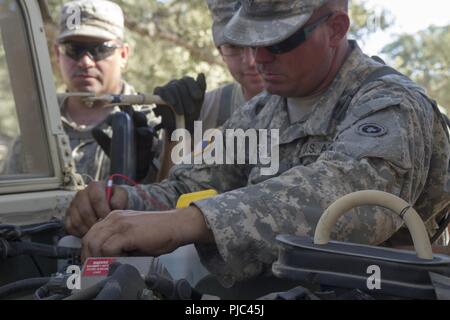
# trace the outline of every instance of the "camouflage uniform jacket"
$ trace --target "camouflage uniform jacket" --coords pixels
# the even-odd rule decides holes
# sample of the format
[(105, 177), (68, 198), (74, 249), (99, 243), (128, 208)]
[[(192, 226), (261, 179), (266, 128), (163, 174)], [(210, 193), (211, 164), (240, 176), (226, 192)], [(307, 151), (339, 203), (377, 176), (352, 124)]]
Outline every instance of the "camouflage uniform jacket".
[[(72, 156), (76, 165), (77, 173), (81, 174), (87, 183), (91, 180), (98, 181), (102, 181), (107, 179), (109, 175), (110, 164), (110, 160), (106, 154), (101, 149), (92, 136), (91, 131), (93, 127), (80, 126), (71, 121), (65, 109), (65, 102), (61, 104), (61, 112), (64, 129), (69, 138), (72, 151)], [(136, 94), (136, 90), (132, 86), (125, 82), (121, 94)], [(149, 120), (154, 120), (155, 116), (152, 112), (148, 114)], [(113, 112), (119, 112), (120, 108), (115, 108)]]
[[(143, 187), (151, 196), (172, 208), (181, 194), (212, 188), (219, 191), (220, 196), (196, 202), (215, 238), (216, 246), (197, 245), (203, 263), (226, 284), (252, 277), (268, 271), (277, 256), (276, 236), (280, 234), (313, 235), (319, 219), (326, 208), (337, 199), (352, 192), (363, 190), (382, 190), (396, 195), (413, 204), (427, 223), (450, 202), (450, 197), (445, 193), (449, 160), (449, 144), (442, 123), (421, 88), (403, 76), (389, 75), (360, 87), (368, 75), (382, 65), (364, 55), (355, 42), (351, 42), (353, 50), (331, 85), (322, 95), (306, 122), (292, 123), (289, 117), (286, 98), (262, 93), (233, 114), (223, 129), (241, 128), (280, 129), (280, 171), (276, 177), (261, 176), (259, 165), (223, 165), (179, 166), (172, 170), (170, 179), (160, 184)], [(402, 219), (380, 207), (361, 207), (347, 214), (339, 220), (332, 233), (332, 238), (343, 241), (377, 245), (383, 243), (403, 226)], [(128, 188), (130, 210), (155, 210), (152, 206), (144, 201), (133, 188)], [(338, 106), (359, 88), (346, 112), (340, 115)]]

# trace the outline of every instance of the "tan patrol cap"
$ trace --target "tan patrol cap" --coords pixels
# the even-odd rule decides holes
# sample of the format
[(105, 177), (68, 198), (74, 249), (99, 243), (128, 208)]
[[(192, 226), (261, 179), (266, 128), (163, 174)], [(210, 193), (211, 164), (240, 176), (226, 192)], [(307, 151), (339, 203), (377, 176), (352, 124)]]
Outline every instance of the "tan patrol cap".
[(70, 37), (77, 36), (83, 36), (103, 39), (106, 40), (124, 40), (124, 17), (122, 9), (116, 3), (105, 0), (77, 0), (66, 3), (61, 9), (58, 41), (60, 42)]
[(216, 47), (220, 46), (227, 43), (224, 37), (224, 33), (225, 27), (230, 20), (233, 16), (238, 10), (240, 6), (239, 1), (235, 0), (207, 0), (208, 7), (211, 12), (212, 17), (213, 21), (212, 31), (213, 35), (213, 39)]
[(288, 38), (303, 26), (310, 18), (315, 10), (328, 2), (330, 0), (294, 0), (290, 1), (284, 0), (241, 0), (242, 5), (237, 14), (231, 20), (227, 26), (224, 35), (228, 43), (241, 46), (250, 46), (254, 47), (263, 46), (269, 46), (280, 42)]

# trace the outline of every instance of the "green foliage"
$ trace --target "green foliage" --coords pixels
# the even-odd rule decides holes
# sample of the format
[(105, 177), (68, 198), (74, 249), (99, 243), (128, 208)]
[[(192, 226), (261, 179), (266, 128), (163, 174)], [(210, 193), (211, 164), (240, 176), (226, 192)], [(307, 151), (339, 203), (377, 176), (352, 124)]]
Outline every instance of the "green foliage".
[[(132, 50), (130, 60), (124, 77), (141, 92), (152, 92), (154, 88), (167, 82), (172, 79), (188, 75), (194, 76), (201, 71), (206, 74), (210, 90), (232, 79), (212, 42), (211, 29), (211, 20), (205, 0), (168, 0), (164, 1), (152, 0), (116, 0), (125, 12), (127, 29), (127, 40)], [(385, 48), (384, 52), (395, 59), (397, 66), (427, 88), (433, 97), (437, 98), (442, 105), (450, 106), (449, 76), (449, 60), (450, 44), (448, 28), (432, 28), (417, 35), (403, 35), (396, 41)], [(393, 17), (385, 10), (376, 10), (368, 6), (365, 0), (351, 1), (350, 13), (352, 22), (351, 37), (363, 42), (372, 32), (388, 29), (393, 23)], [(54, 22), (47, 25), (47, 34), (50, 47), (57, 32), (59, 9), (66, 0), (48, 0), (49, 12)], [(13, 116), (10, 109), (3, 108), (0, 123), (3, 132), (10, 132), (14, 129), (10, 120)], [(53, 61), (58, 90), (62, 91), (63, 87), (55, 61)], [(0, 53), (0, 60), (5, 58)]]
[[(133, 50), (131, 55), (125, 78), (141, 92), (152, 92), (155, 87), (163, 84), (174, 78), (178, 78), (188, 75), (194, 76), (201, 71), (206, 74), (209, 88), (213, 88), (231, 80), (230, 76), (217, 51), (212, 42), (211, 27), (211, 20), (205, 0), (169, 0), (164, 2), (155, 0), (117, 0), (116, 2), (123, 8), (126, 17), (127, 33), (127, 40)], [(352, 28), (352, 35), (360, 40), (372, 32), (376, 31), (377, 26), (385, 30), (389, 25), (386, 18), (386, 12), (376, 14), (367, 7), (363, 0), (352, 4), (351, 17), (355, 22)], [(48, 0), (50, 11), (55, 21), (57, 21), (60, 7), (65, 1), (59, 0)], [(376, 21), (383, 21), (380, 25), (371, 23), (374, 16)]]
[[(155, 0), (120, 0), (116, 2), (121, 6), (125, 13), (127, 30), (127, 40), (132, 50), (128, 66), (124, 77), (141, 92), (152, 92), (155, 87), (164, 84), (170, 80), (188, 75), (194, 76), (201, 72), (206, 74), (208, 81), (208, 85), (211, 89), (231, 79), (217, 51), (212, 42), (211, 27), (211, 21), (205, 0), (194, 0), (186, 1), (174, 0), (163, 3)], [(58, 0), (49, 0), (49, 5), (54, 21), (58, 20), (59, 8), (64, 1)]]
[(384, 31), (389, 28), (393, 25), (395, 20), (392, 15), (389, 11), (385, 9), (381, 9), (377, 10), (368, 6), (366, 1), (352, 1), (352, 4), (350, 8), (351, 28), (350, 34), (352, 38), (356, 39), (360, 42), (364, 42), (369, 35), (378, 31)]
[(18, 130), (17, 118), (15, 109), (15, 105), (11, 90), (10, 75), (7, 66), (5, 52), (3, 46), (2, 41), (0, 41), (0, 101), (2, 101), (2, 105), (0, 109), (0, 144), (2, 144), (2, 135), (9, 137), (13, 137), (17, 134)]
[(393, 61), (395, 65), (401, 71), (412, 78), (427, 89), (430, 96), (437, 100), (443, 107), (450, 111), (450, 25), (443, 27), (431, 27), (416, 34), (402, 34), (397, 40), (386, 46), (383, 50)]

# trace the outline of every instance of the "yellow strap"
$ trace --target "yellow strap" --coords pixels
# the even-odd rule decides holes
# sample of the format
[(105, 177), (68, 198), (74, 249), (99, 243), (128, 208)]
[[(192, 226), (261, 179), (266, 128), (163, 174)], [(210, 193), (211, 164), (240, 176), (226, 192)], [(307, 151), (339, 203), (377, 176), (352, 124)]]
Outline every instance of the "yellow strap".
[(177, 209), (180, 209), (189, 207), (193, 202), (207, 199), (218, 195), (217, 191), (210, 189), (212, 190), (208, 190), (182, 195), (178, 200), (177, 205)]

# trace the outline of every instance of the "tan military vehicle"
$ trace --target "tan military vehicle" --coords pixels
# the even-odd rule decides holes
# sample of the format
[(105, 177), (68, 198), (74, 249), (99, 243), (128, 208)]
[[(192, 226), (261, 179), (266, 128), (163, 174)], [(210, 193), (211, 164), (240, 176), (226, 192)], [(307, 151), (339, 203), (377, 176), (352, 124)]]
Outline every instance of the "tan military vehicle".
[[(63, 258), (73, 264), (77, 264), (77, 250), (55, 246), (64, 234), (62, 219), (76, 191), (84, 187), (82, 179), (76, 174), (72, 160), (70, 146), (62, 127), (42, 15), (46, 12), (45, 1), (29, 0), (5, 0), (0, 2), (0, 218), (0, 299), (21, 297), (40, 288), (33, 297), (62, 298), (72, 297), (66, 281), (70, 275), (60, 274), (51, 279), (46, 278), (59, 271), (56, 259)], [(360, 299), (392, 296), (402, 298), (425, 299), (450, 298), (450, 257), (432, 254), (430, 243), (423, 224), (412, 208), (394, 197), (368, 192), (361, 194), (352, 195), (330, 207), (319, 224), (315, 239), (280, 236), (280, 257), (273, 267), (274, 274), (280, 278), (289, 280), (294, 289), (282, 293), (269, 295), (266, 299), (323, 299), (336, 298)], [(402, 215), (411, 231), (417, 251), (403, 251), (339, 243), (329, 241), (330, 229), (340, 215), (355, 206), (364, 204), (383, 205)], [(143, 263), (126, 259), (97, 284), (95, 291), (74, 293), (75, 298), (93, 298), (98, 294), (108, 298), (130, 298), (125, 296), (109, 295), (102, 291), (109, 278), (117, 274), (120, 279), (128, 279), (124, 286), (133, 286), (141, 299), (160, 297), (184, 299), (193, 298), (188, 284), (168, 279), (162, 267), (153, 260), (147, 267), (154, 271), (145, 279), (141, 279), (133, 266)], [(329, 288), (345, 288), (345, 293), (339, 297), (339, 290), (335, 290), (334, 294), (313, 292), (297, 285), (314, 279), (311, 287), (324, 284)], [(162, 294), (154, 295), (147, 287), (158, 288), (157, 283), (172, 283), (171, 296)], [(254, 281), (253, 298), (268, 294), (267, 289), (258, 291), (263, 280)], [(10, 157), (15, 154), (19, 155), (12, 164)], [(51, 290), (58, 287), (59, 291), (51, 295)], [(241, 293), (246, 290), (236, 289), (234, 293)], [(158, 276), (166, 276), (162, 281)]]
[[(46, 4), (42, 1), (1, 1), (0, 6), (0, 102), (0, 224), (12, 226), (31, 226), (62, 218), (77, 188), (82, 187), (82, 181), (75, 173), (71, 158), (71, 152), (69, 144), (62, 127), (45, 33), (41, 10)], [(13, 281), (42, 275), (55, 270), (55, 262), (48, 260), (42, 261), (32, 255), (21, 256), (16, 259), (6, 259), (5, 242), (1, 242), (0, 255), (0, 285)], [(54, 234), (44, 232), (43, 242), (52, 243)], [(15, 153), (20, 154), (13, 163), (7, 160)], [(5, 228), (0, 231), (0, 237), (5, 237)], [(32, 230), (31, 235), (37, 230)]]

